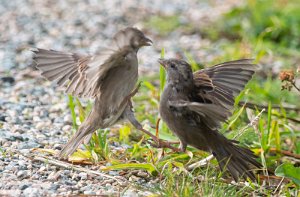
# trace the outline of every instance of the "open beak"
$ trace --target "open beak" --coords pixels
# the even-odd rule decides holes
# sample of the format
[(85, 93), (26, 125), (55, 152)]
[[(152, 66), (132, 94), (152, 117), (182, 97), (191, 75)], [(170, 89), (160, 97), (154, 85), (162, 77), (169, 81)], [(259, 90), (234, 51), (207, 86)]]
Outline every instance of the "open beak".
[(165, 69), (166, 67), (167, 63), (166, 65), (166, 60), (161, 58), (159, 58), (158, 61)]
[(145, 37), (144, 42), (144, 46), (151, 46), (153, 44), (152, 40), (148, 39), (150, 38)]

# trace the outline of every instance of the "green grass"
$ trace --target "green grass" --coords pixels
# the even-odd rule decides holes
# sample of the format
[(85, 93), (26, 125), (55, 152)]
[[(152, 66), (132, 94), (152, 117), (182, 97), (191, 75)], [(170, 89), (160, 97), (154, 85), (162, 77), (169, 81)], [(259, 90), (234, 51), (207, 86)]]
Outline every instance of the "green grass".
[[(203, 159), (207, 154), (192, 148), (188, 148), (189, 153), (174, 154), (168, 150), (157, 149), (150, 146), (146, 141), (149, 136), (144, 136), (129, 125), (125, 125), (116, 133), (109, 136), (109, 130), (100, 130), (96, 132), (89, 146), (86, 147), (87, 151), (81, 151), (76, 154), (86, 158), (95, 163), (105, 161), (113, 164), (113, 165), (102, 169), (107, 171), (112, 170), (122, 170), (141, 169), (147, 171), (153, 178), (158, 177), (162, 179), (160, 184), (154, 184), (154, 191), (158, 191), (161, 196), (214, 196), (224, 193), (228, 196), (240, 196), (251, 193), (267, 195), (271, 194), (273, 190), (269, 190), (265, 188), (253, 185), (251, 186), (241, 185), (235, 186), (227, 183), (221, 178), (220, 173), (216, 160), (212, 161), (209, 166), (203, 167), (192, 172), (188, 172), (185, 167), (192, 163)], [(289, 92), (283, 94), (273, 89), (277, 88), (263, 88), (269, 86), (269, 84), (280, 86), (276, 79), (269, 79), (261, 83), (261, 78), (255, 78), (252, 82), (247, 85), (246, 89), (238, 99), (246, 100), (250, 100), (255, 103), (266, 103), (266, 112), (261, 115), (256, 127), (248, 127), (237, 139), (244, 145), (251, 147), (260, 157), (262, 163), (270, 169), (275, 170), (279, 163), (283, 163), (282, 156), (279, 152), (274, 155), (274, 151), (270, 152), (270, 150), (289, 150), (289, 145), (295, 147), (299, 146), (298, 140), (300, 135), (299, 131), (292, 130), (287, 119), (283, 117), (278, 117), (272, 114), (285, 114), (285, 117), (296, 117), (295, 113), (282, 109), (272, 109), (272, 103), (277, 104), (284, 100), (289, 103), (297, 104), (296, 99), (297, 95)], [(159, 100), (158, 96), (162, 89), (155, 86), (148, 80), (146, 85), (142, 86), (139, 95), (134, 98), (136, 113), (139, 121), (148, 120), (150, 125), (155, 125), (158, 115), (157, 111)], [(243, 130), (247, 125), (251, 116), (247, 114), (245, 109), (236, 107), (232, 117), (224, 124), (222, 129), (227, 137), (232, 138)], [(132, 147), (123, 152), (115, 152), (110, 149), (110, 145), (113, 141), (122, 144), (127, 144)], [(169, 140), (176, 140), (166, 126), (160, 128), (160, 137)], [(290, 183), (290, 187), (282, 188), (287, 192), (296, 192), (292, 179), (299, 180), (294, 177), (291, 178), (290, 173), (285, 176), (291, 179)], [(252, 109), (252, 115), (255, 116), (261, 111)], [(151, 80), (159, 82), (159, 74)], [(296, 154), (299, 150), (295, 148), (290, 151)], [(203, 181), (198, 181), (196, 177), (202, 177)], [(149, 103), (149, 98), (156, 101)], [(288, 139), (290, 144), (285, 144)], [(226, 174), (225, 179), (230, 176)], [(259, 92), (259, 97), (255, 92)], [(162, 157), (162, 151), (165, 153)], [(284, 176), (283, 173), (278, 175)]]
[(245, 38), (253, 40), (258, 40), (258, 39), (274, 43), (279, 47), (286, 47), (300, 49), (300, 25), (299, 0), (291, 0), (287, 1), (283, 0), (279, 0), (275, 1), (271, 0), (246, 0), (243, 6), (234, 8), (229, 12), (225, 14), (223, 18), (213, 25), (214, 28), (207, 28), (204, 33), (210, 36), (211, 39), (218, 39), (221, 37), (225, 37), (231, 39), (237, 39), (241, 40)]
[[(220, 130), (225, 136), (239, 140), (242, 145), (249, 147), (257, 154), (263, 165), (275, 173), (278, 177), (272, 187), (260, 180), (260, 184), (249, 183), (230, 184), (230, 175), (221, 172), (215, 159), (208, 164), (192, 171), (186, 171), (187, 166), (206, 157), (207, 153), (188, 147), (187, 153), (173, 153), (167, 149), (157, 149), (150, 146), (148, 142), (149, 137), (144, 135), (127, 123), (120, 130), (98, 130), (93, 137), (85, 151), (76, 152), (74, 156), (84, 158), (95, 163), (113, 164), (101, 169), (108, 171), (113, 170), (123, 171), (137, 169), (146, 171), (151, 175), (150, 179), (159, 179), (158, 183), (153, 183), (152, 187), (139, 185), (143, 189), (154, 192), (154, 196), (268, 196), (276, 195), (291, 196), (299, 196), (299, 159), (283, 154), (285, 151), (291, 154), (300, 154), (300, 125), (292, 119), (299, 119), (299, 112), (285, 109), (285, 105), (292, 105), (300, 109), (300, 93), (296, 91), (281, 90), (281, 82), (276, 75), (262, 65), (262, 71), (268, 75), (258, 73), (248, 84), (243, 92), (236, 99), (236, 104), (240, 101), (246, 101), (265, 106), (265, 111), (236, 106), (232, 115)], [(211, 65), (230, 60), (248, 57), (254, 58), (257, 63), (263, 62), (264, 58), (282, 62), (285, 68), (295, 69), (295, 59), (300, 57), (299, 47), (300, 15), (296, 10), (295, 1), (248, 0), (244, 6), (235, 8), (228, 13), (223, 18), (216, 22), (217, 26), (205, 30), (204, 34), (218, 46), (222, 52), (210, 62), (205, 62), (205, 65)], [(148, 129), (155, 132), (151, 127), (157, 124), (159, 99), (165, 83), (165, 71), (161, 67), (158, 74), (151, 76), (143, 76), (140, 80), (144, 82), (138, 94), (133, 98), (135, 111), (137, 118)], [(151, 17), (146, 23), (150, 27), (154, 28), (160, 35), (165, 36), (181, 26), (178, 16)], [(85, 109), (78, 101), (69, 96), (69, 104), (75, 129), (78, 122), (83, 120), (91, 105)], [(160, 138), (173, 141), (178, 139), (169, 130), (161, 120), (159, 134)], [(193, 70), (199, 69), (203, 62), (199, 64), (187, 51), (185, 55), (189, 63), (193, 66)], [(115, 151), (112, 145), (114, 143), (130, 146), (126, 149), (121, 151)], [(282, 176), (288, 179), (282, 182), (282, 186), (277, 188)], [(164, 57), (165, 51), (163, 48), (160, 57)], [(253, 121), (255, 116), (259, 116), (257, 120)], [(248, 124), (252, 121), (252, 125)]]
[[(200, 160), (209, 155), (208, 154), (189, 147), (187, 153), (175, 154), (168, 150), (157, 149), (150, 146), (147, 142), (148, 136), (144, 136), (129, 125), (124, 125), (118, 132), (107, 130), (98, 130), (91, 140), (90, 145), (86, 146), (87, 151), (80, 151), (74, 154), (77, 157), (82, 157), (95, 163), (102, 162), (106, 162), (114, 165), (102, 169), (107, 171), (112, 170), (124, 170), (139, 169), (147, 171), (153, 178), (160, 177), (161, 180), (159, 184), (154, 184), (153, 192), (156, 191), (162, 196), (213, 196), (224, 194), (227, 196), (240, 196), (253, 194), (266, 195), (271, 195), (274, 189), (268, 189), (262, 186), (255, 185), (247, 186), (243, 184), (237, 185), (232, 185), (221, 179), (220, 172), (216, 160), (212, 161), (208, 166), (204, 166), (189, 173), (185, 168), (190, 164)], [(283, 176), (289, 178), (290, 182), (284, 185), (280, 192), (284, 194), (287, 193), (292, 193), (296, 194), (296, 184), (299, 177), (294, 177), (290, 171), (294, 172), (298, 169), (290, 166), (289, 172), (278, 168), (279, 164), (284, 163), (289, 164), (293, 163), (292, 158), (283, 159), (280, 151), (285, 150), (295, 154), (299, 154), (299, 142), (300, 132), (291, 127), (291, 122), (286, 118), (299, 118), (297, 114), (293, 111), (288, 111), (283, 108), (272, 108), (272, 106), (279, 105), (283, 103), (287, 103), (299, 106), (297, 99), (300, 96), (295, 93), (284, 91), (280, 91), (280, 82), (276, 79), (255, 77), (246, 87), (245, 91), (236, 100), (243, 100), (266, 105), (266, 113), (262, 113), (256, 126), (246, 127), (250, 120), (260, 112), (260, 110), (251, 110), (251, 114), (247, 113), (245, 108), (236, 107), (232, 117), (223, 126), (221, 130), (227, 137), (232, 138), (242, 132), (237, 139), (245, 146), (251, 147), (259, 156), (263, 164), (271, 170), (279, 171), (278, 176)], [(137, 117), (140, 121), (148, 120), (148, 127), (150, 130), (150, 125), (155, 125), (158, 117), (158, 113), (159, 95), (162, 90), (162, 86), (158, 87), (154, 85), (159, 81), (164, 82), (162, 76), (166, 74), (162, 71), (158, 75), (142, 80), (146, 81), (142, 87), (139, 94), (133, 98)], [(160, 124), (160, 137), (169, 140), (177, 140), (163, 123)], [(109, 145), (113, 142), (117, 142), (121, 144), (126, 144), (132, 146), (125, 151), (121, 152), (112, 151)], [(83, 117), (86, 113), (77, 100), (74, 105), (78, 108), (76, 117)], [(196, 177), (202, 177), (201, 182)], [(229, 177), (226, 173), (225, 180)], [(278, 116), (278, 114), (283, 114), (283, 116)]]

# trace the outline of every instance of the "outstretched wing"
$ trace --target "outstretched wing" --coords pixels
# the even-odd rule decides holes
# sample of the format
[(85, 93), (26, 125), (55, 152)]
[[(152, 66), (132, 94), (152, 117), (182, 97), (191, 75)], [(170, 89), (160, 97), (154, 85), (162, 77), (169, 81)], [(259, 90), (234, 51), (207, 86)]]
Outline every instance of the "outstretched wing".
[(51, 50), (39, 49), (33, 50), (34, 54), (34, 60), (38, 69), (42, 71), (41, 75), (51, 81), (55, 81), (59, 86), (63, 86), (67, 85), (66, 92), (75, 96), (82, 97), (95, 97), (99, 92), (99, 81), (103, 75), (103, 70), (107, 70), (108, 66), (104, 66), (105, 61), (109, 58), (112, 52), (106, 51), (96, 56), (85, 56), (74, 53), (68, 53)]
[(195, 94), (197, 98), (205, 103), (211, 103), (220, 106), (229, 112), (233, 108), (234, 104), (234, 100), (237, 95), (242, 91), (247, 83), (251, 78), (258, 66), (254, 64), (252, 59), (240, 59), (242, 60), (231, 61), (219, 64), (212, 67), (197, 71), (193, 74), (194, 78), (194, 83), (196, 87), (196, 91)]
[[(119, 66), (118, 61), (126, 56), (126, 50), (130, 45), (131, 39), (135, 31), (131, 28), (127, 28), (120, 31), (113, 36), (112, 42), (108, 49), (103, 50), (95, 56), (85, 56), (74, 53), (66, 53), (53, 50), (38, 49), (32, 50), (35, 54), (34, 59), (37, 68), (42, 71), (42, 75), (50, 81), (55, 81), (60, 86), (67, 85), (66, 92), (79, 97), (95, 97), (96, 95), (101, 93), (100, 88), (106, 73), (114, 67)], [(113, 58), (110, 57), (114, 54)]]
[(190, 121), (196, 121), (196, 124), (203, 124), (212, 129), (216, 129), (220, 127), (220, 123), (226, 120), (231, 114), (231, 110), (234, 104), (234, 99), (240, 92), (251, 78), (255, 71), (256, 65), (252, 64), (252, 59), (244, 59), (223, 63), (206, 69), (200, 70), (194, 73), (194, 80), (195, 90), (190, 97), (189, 101), (181, 101), (171, 102), (168, 104), (176, 109), (181, 108), (179, 111), (185, 113), (185, 117), (189, 117)]

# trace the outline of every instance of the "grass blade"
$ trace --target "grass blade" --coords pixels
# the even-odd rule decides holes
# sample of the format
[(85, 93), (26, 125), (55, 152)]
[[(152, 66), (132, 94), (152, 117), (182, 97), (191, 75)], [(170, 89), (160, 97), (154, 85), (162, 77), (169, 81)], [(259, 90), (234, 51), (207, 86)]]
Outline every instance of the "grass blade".
[(75, 129), (76, 131), (78, 128), (78, 126), (76, 122), (76, 119), (75, 106), (74, 102), (73, 97), (72, 95), (68, 95), (69, 103), (68, 103), (71, 113), (72, 120), (73, 126)]
[[(165, 70), (161, 65), (160, 67), (159, 75), (160, 77), (160, 94), (162, 93), (165, 85), (166, 79), (166, 74)], [(166, 49), (162, 48), (161, 53), (161, 58), (164, 58), (165, 54), (165, 50)]]

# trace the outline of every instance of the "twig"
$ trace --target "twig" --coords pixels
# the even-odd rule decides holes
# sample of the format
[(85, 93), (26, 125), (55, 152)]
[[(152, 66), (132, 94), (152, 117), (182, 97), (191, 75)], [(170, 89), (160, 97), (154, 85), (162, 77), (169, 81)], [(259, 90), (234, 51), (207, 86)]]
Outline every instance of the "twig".
[(188, 170), (192, 170), (199, 167), (206, 165), (208, 162), (214, 158), (214, 157), (212, 154), (207, 157), (197, 162), (192, 164), (187, 167)]
[[(246, 102), (248, 103), (243, 102), (239, 102), (238, 106), (243, 106), (250, 109), (260, 109), (258, 110), (266, 109), (269, 107), (267, 106), (262, 105)], [(289, 110), (293, 111), (292, 110), (297, 112), (299, 111), (300, 113), (300, 108), (288, 106), (281, 106), (283, 107), (276, 105), (272, 105), (272, 108), (277, 109), (284, 108), (285, 110)], [(300, 120), (294, 118), (286, 117), (285, 117), (281, 115), (271, 113), (273, 114), (271, 115), (274, 115), (280, 118), (285, 118), (296, 123), (300, 123)], [(264, 111), (264, 113), (267, 113), (267, 111)]]
[[(47, 163), (61, 167), (68, 169), (75, 170), (82, 172), (85, 172), (89, 174), (92, 174), (104, 177), (108, 179), (112, 179), (116, 181), (119, 185), (123, 185), (117, 178), (100, 172), (84, 168), (80, 166), (78, 166), (61, 161), (53, 159), (47, 158), (40, 156), (33, 156), (33, 160), (38, 161), (39, 161)], [(128, 182), (126, 181), (128, 180), (124, 179), (122, 180)]]
[[(283, 154), (283, 155), (291, 157), (298, 159), (300, 159), (300, 155), (298, 154), (293, 153), (289, 151), (283, 150), (278, 150), (275, 148), (270, 148), (269, 151), (270, 152)], [(258, 151), (262, 152), (263, 150), (261, 149)]]
[[(260, 110), (269, 108), (267, 107), (269, 106), (259, 104), (255, 104), (255, 103), (240, 101), (242, 102), (239, 102), (238, 105), (242, 107), (243, 106), (244, 106), (251, 109), (258, 109)], [(284, 108), (285, 110), (300, 111), (300, 108), (293, 106), (276, 105), (272, 105), (272, 108), (277, 109), (279, 109)]]
[(285, 118), (296, 123), (300, 123), (300, 120), (294, 118), (283, 116), (284, 115), (274, 114), (272, 112), (272, 115), (277, 116), (279, 118)]
[(284, 179), (284, 178), (283, 176), (280, 182), (274, 191), (273, 194), (276, 194), (277, 191), (281, 185)]
[(259, 119), (262, 114), (265, 110), (266, 109), (262, 109), (260, 113), (251, 120), (249, 124), (244, 127), (237, 135), (232, 138), (235, 139), (241, 136), (246, 130), (246, 129), (254, 126), (257, 125)]
[[(263, 168), (263, 171), (266, 176), (269, 177), (269, 173), (267, 167), (264, 154), (263, 149), (260, 150), (262, 150), (261, 157), (262, 163), (265, 168)], [(258, 128), (258, 119), (257, 119), (256, 123), (254, 120), (254, 124), (250, 125), (255, 129), (253, 130), (257, 133), (256, 134), (260, 136), (259, 138), (260, 140), (260, 144), (262, 147), (261, 142), (261, 137), (262, 139), (261, 133)], [(257, 116), (258, 117), (265, 111), (265, 110), (266, 109), (262, 109), (262, 111), (253, 119), (255, 120)], [(268, 178), (268, 183), (270, 183), (269, 180)]]
[[(274, 148), (276, 152), (278, 152), (284, 155), (296, 158), (296, 159), (300, 159), (300, 155), (299, 154), (295, 154), (288, 151), (282, 150), (277, 150)], [(271, 151), (273, 151), (272, 149)]]
[(292, 84), (294, 87), (294, 88), (298, 90), (299, 93), (300, 91), (300, 89), (296, 86), (295, 82), (296, 81), (292, 82)]

